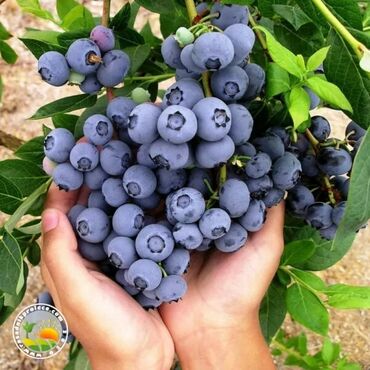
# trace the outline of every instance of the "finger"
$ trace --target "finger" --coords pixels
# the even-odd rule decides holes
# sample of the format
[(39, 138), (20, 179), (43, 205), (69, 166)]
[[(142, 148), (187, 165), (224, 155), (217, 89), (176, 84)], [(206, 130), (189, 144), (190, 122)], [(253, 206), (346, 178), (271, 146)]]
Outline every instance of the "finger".
[(83, 186), (80, 190), (80, 192), (78, 196), (77, 203), (82, 205), (87, 206), (88, 202), (88, 198), (91, 192), (91, 191), (87, 186)]
[(58, 187), (54, 184), (52, 184), (49, 189), (44, 209), (52, 208), (60, 211), (65, 214), (69, 211), (72, 206), (76, 204), (79, 194), (79, 190), (66, 192), (58, 189)]
[(56, 306), (60, 306), (60, 299), (54, 283), (46, 266), (44, 262), (42, 260), (41, 262), (41, 274), (44, 282), (48, 290), (51, 295)]

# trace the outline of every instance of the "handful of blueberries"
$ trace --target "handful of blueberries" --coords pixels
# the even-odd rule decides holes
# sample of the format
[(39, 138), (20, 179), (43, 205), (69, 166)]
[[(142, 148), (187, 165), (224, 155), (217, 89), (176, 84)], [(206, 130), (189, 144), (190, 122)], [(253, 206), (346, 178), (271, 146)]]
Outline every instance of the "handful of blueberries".
[[(253, 119), (247, 107), (250, 102), (264, 93), (265, 73), (260, 66), (248, 62), (255, 40), (254, 33), (248, 25), (248, 8), (244, 6), (215, 4), (210, 10), (205, 2), (198, 6), (198, 12), (204, 15), (200, 23), (188, 29), (182, 28), (164, 40), (162, 48), (163, 61), (176, 70), (177, 82), (168, 88), (160, 105), (148, 102), (139, 104), (127, 97), (117, 97), (109, 102), (105, 115), (93, 114), (83, 125), (84, 139), (77, 142), (68, 130), (59, 127), (46, 135), (44, 168), (60, 188), (67, 191), (86, 186), (91, 190), (87, 206), (78, 204), (71, 209), (68, 216), (79, 240), (79, 251), (83, 257), (100, 265), (103, 272), (110, 276), (145, 308), (154, 308), (165, 302), (177, 301), (186, 293), (187, 285), (183, 276), (189, 267), (191, 253), (213, 250), (229, 253), (248, 247), (248, 233), (256, 232), (263, 227), (267, 208), (278, 205), (285, 197), (290, 211), (319, 230), (323, 238), (332, 239), (344, 212), (352, 160), (365, 132), (354, 121), (348, 126), (346, 140), (329, 139), (330, 125), (325, 118), (317, 116), (312, 119), (311, 142), (303, 134), (293, 135), (284, 127), (271, 127), (261, 137), (253, 133)], [(47, 82), (57, 85), (66, 83), (71, 70), (87, 77), (80, 86), (84, 92), (96, 93), (102, 86), (111, 87), (121, 83), (131, 63), (124, 51), (112, 50), (114, 37), (110, 30), (98, 26), (91, 33), (92, 40), (77, 40), (70, 47), (66, 56), (52, 52), (45, 53), (39, 60), (39, 72)], [(198, 80), (205, 71), (209, 73), (212, 96), (206, 96)], [(102, 62), (94, 63), (103, 54)]]

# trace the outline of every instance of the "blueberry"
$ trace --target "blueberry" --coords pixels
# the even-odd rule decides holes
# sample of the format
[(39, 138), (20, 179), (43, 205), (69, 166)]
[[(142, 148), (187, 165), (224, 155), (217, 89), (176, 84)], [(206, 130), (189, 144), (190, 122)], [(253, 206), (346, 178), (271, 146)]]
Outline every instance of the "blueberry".
[(287, 152), (274, 163), (272, 169), (272, 174), (271, 174), (275, 187), (282, 190), (288, 190), (294, 187), (297, 183), (300, 177), (302, 170), (301, 164), (297, 158), (291, 153)]
[(248, 236), (248, 232), (237, 222), (233, 222), (230, 227), (229, 231), (222, 237), (216, 240), (215, 239), (215, 244), (216, 248), (222, 252), (229, 253), (234, 252), (238, 250), (246, 244)]
[(150, 291), (156, 289), (159, 285), (162, 279), (162, 273), (160, 267), (154, 262), (148, 259), (139, 259), (132, 264), (129, 268), (127, 272), (127, 279), (128, 283), (134, 286), (141, 291), (146, 290)]
[(63, 163), (58, 165), (57, 165), (53, 172), (53, 181), (61, 190), (70, 191), (79, 189), (83, 183), (83, 173), (77, 170), (69, 163)]
[(136, 104), (132, 99), (125, 97), (117, 97), (110, 101), (107, 107), (107, 113), (106, 111), (108, 117), (111, 121), (116, 129), (124, 128), (128, 128), (129, 116)]
[(190, 263), (190, 254), (188, 250), (181, 248), (175, 248), (169, 257), (166, 258), (162, 263), (163, 267), (168, 275), (181, 275), (185, 273)]
[(272, 166), (272, 162), (271, 159), (268, 154), (261, 152), (259, 152), (254, 156), (250, 158), (251, 159), (247, 161), (245, 168), (246, 175), (252, 178), (257, 179), (268, 174)]
[(97, 77), (99, 81), (103, 86), (108, 87), (113, 87), (117, 85), (122, 82), (124, 78), (127, 74), (130, 68), (130, 60), (127, 54), (120, 50), (111, 50), (104, 54), (103, 58), (102, 63), (97, 72)]
[(84, 176), (84, 184), (91, 190), (98, 190), (102, 188), (103, 183), (109, 176), (102, 168), (99, 164), (96, 168), (91, 171), (85, 173)]
[(333, 210), (331, 206), (325, 203), (319, 202), (315, 202), (307, 207), (306, 212), (305, 218), (308, 223), (312, 226), (318, 229), (324, 229), (330, 227), (332, 224), (332, 220), (331, 215)]
[(199, 229), (198, 225), (194, 223), (190, 224), (178, 223), (173, 227), (172, 233), (176, 243), (180, 246), (186, 249), (191, 250), (198, 248), (202, 244), (203, 236)]
[(265, 85), (265, 72), (262, 67), (254, 63), (250, 63), (243, 67), (243, 69), (247, 74), (249, 79), (249, 83), (246, 91), (242, 99), (243, 100), (251, 101), (260, 96), (263, 89)]
[(134, 203), (144, 210), (150, 210), (158, 208), (160, 206), (161, 198), (160, 196), (156, 191), (149, 196), (145, 198), (134, 198)]
[(211, 9), (211, 14), (215, 13), (219, 13), (219, 17), (212, 19), (212, 24), (222, 29), (225, 29), (230, 26), (237, 23), (248, 24), (249, 11), (247, 6), (233, 5), (224, 5), (215, 3)]
[(352, 159), (350, 154), (346, 150), (341, 148), (337, 149), (333, 147), (327, 147), (329, 148), (324, 148), (319, 151), (317, 158), (317, 164), (321, 171), (330, 176), (336, 175), (342, 175), (347, 173), (351, 170), (352, 166)]
[(110, 229), (110, 222), (108, 216), (101, 210), (97, 208), (88, 208), (81, 212), (76, 221), (76, 229), (78, 234), (80, 238), (88, 242), (93, 243), (98, 243), (103, 242), (105, 238), (109, 235)]
[(186, 71), (189, 73), (201, 74), (204, 70), (195, 64), (193, 60), (192, 55), (194, 44), (190, 44), (188, 45), (182, 49), (180, 57), (182, 63)]
[(311, 191), (304, 185), (298, 184), (293, 188), (289, 191), (287, 199), (287, 206), (295, 215), (303, 217), (305, 214), (307, 207), (314, 203), (315, 199)]
[(249, 139), (251, 135), (254, 123), (253, 118), (247, 108), (240, 104), (230, 104), (228, 107), (231, 113), (231, 126), (230, 130), (228, 134), (232, 139), (234, 141), (235, 145), (239, 146), (245, 144)]
[(324, 117), (320, 116), (315, 116), (311, 118), (311, 123), (310, 130), (311, 132), (318, 141), (323, 142), (327, 140), (330, 135), (331, 131), (331, 128), (329, 122)]
[(105, 116), (100, 114), (94, 114), (87, 119), (84, 124), (83, 129), (84, 135), (88, 138), (90, 142), (96, 145), (104, 145), (111, 140), (113, 133), (113, 126), (109, 119)]
[(100, 154), (100, 164), (104, 171), (110, 175), (115, 176), (123, 175), (129, 166), (131, 161), (131, 150), (128, 145), (120, 141), (116, 140), (112, 140), (106, 144)]
[(128, 202), (129, 196), (123, 188), (121, 179), (117, 178), (107, 178), (102, 185), (102, 193), (105, 200), (109, 205), (116, 208)]
[(88, 94), (96, 94), (101, 90), (102, 86), (98, 80), (96, 74), (94, 73), (87, 76), (86, 77), (80, 85), (80, 90), (85, 93)]
[(165, 302), (169, 302), (176, 301), (182, 298), (185, 294), (187, 290), (187, 285), (185, 280), (181, 276), (175, 275), (171, 275), (163, 278), (159, 286), (155, 292), (157, 298), (161, 301)]
[(46, 157), (53, 161), (58, 163), (62, 163), (68, 160), (71, 151), (75, 144), (75, 140), (73, 134), (65, 128), (56, 128), (47, 135), (44, 140), (44, 152)]
[(175, 69), (178, 68), (183, 69), (184, 67), (180, 59), (181, 49), (178, 43), (173, 35), (170, 35), (164, 40), (162, 44), (161, 49), (162, 56), (166, 64)]
[(78, 250), (82, 257), (89, 261), (93, 262), (97, 262), (105, 260), (107, 256), (104, 251), (103, 247), (101, 243), (92, 243), (85, 241), (81, 239), (78, 243)]
[(135, 242), (131, 238), (119, 236), (112, 239), (109, 243), (107, 247), (107, 254), (110, 261), (114, 266), (120, 269), (128, 269), (138, 258), (135, 247)]
[(181, 188), (185, 185), (187, 179), (187, 175), (185, 169), (172, 170), (168, 170), (164, 168), (161, 168), (156, 171), (157, 180), (158, 182), (157, 187), (157, 191), (161, 194), (165, 195), (171, 193), (169, 192), (175, 191)]
[(70, 153), (70, 161), (73, 166), (78, 170), (82, 172), (87, 172), (92, 170), (98, 166), (99, 162), (99, 153), (97, 149), (94, 145), (87, 143), (77, 143), (72, 149)]
[(219, 194), (219, 204), (220, 208), (224, 209), (229, 213), (230, 217), (234, 218), (242, 216), (247, 210), (249, 206), (250, 200), (250, 194), (249, 190), (247, 186), (243, 181), (235, 179), (229, 179), (221, 186)]
[(49, 51), (43, 54), (42, 54), (38, 62), (38, 71), (44, 81), (54, 86), (61, 86), (65, 84), (69, 79), (70, 74), (70, 70), (65, 57), (58, 52), (54, 51)]
[(152, 143), (148, 144), (144, 144), (140, 145), (138, 149), (137, 148), (136, 159), (138, 164), (143, 165), (149, 168), (154, 169), (156, 168), (156, 166), (150, 157), (149, 152), (151, 144)]
[(108, 203), (106, 202), (101, 190), (96, 190), (91, 192), (90, 193), (88, 199), (88, 208), (98, 208), (107, 213), (110, 211), (110, 207)]
[(157, 184), (157, 180), (155, 174), (148, 168), (144, 166), (140, 165), (134, 165), (127, 169), (123, 176), (123, 186), (128, 195), (133, 198), (146, 198), (153, 194), (156, 188)]
[(266, 207), (262, 200), (253, 199), (250, 203), (249, 207), (246, 213), (239, 219), (239, 223), (249, 232), (256, 232), (262, 228), (265, 221), (266, 215)]
[(124, 204), (118, 208), (115, 212), (113, 216), (112, 223), (113, 229), (118, 235), (122, 236), (133, 237), (137, 235), (142, 228), (144, 224), (144, 213), (141, 208), (133, 204)]
[(97, 44), (101, 51), (102, 52), (104, 53), (113, 49), (115, 45), (115, 38), (114, 34), (112, 30), (104, 26), (100, 25), (98, 25), (93, 28), (90, 34), (90, 38)]
[(222, 237), (230, 230), (231, 222), (230, 216), (223, 210), (218, 208), (212, 208), (205, 211), (199, 222), (199, 226), (200, 230), (204, 236), (209, 239), (214, 240), (218, 239)]

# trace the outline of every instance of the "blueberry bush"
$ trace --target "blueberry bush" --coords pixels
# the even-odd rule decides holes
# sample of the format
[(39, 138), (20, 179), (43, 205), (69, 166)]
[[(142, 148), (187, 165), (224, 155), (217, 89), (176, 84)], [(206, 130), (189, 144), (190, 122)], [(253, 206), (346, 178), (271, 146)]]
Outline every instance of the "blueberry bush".
[[(306, 369), (360, 369), (359, 364), (350, 363), (341, 353), (339, 344), (328, 340), (329, 307), (340, 309), (370, 309), (370, 287), (339, 284), (328, 285), (314, 272), (325, 270), (339, 261), (349, 250), (358, 231), (365, 227), (370, 216), (370, 163), (368, 159), (370, 136), (367, 130), (370, 125), (370, 8), (367, 3), (352, 0), (230, 0), (195, 2), (191, 0), (138, 0), (125, 4), (117, 14), (110, 16), (110, 0), (103, 0), (101, 17), (94, 17), (86, 7), (74, 0), (56, 0), (56, 15), (43, 8), (37, 0), (17, 0), (21, 10), (59, 26), (59, 31), (31, 29), (19, 39), (38, 60), (38, 73), (45, 82), (59, 88), (68, 83), (76, 86), (76, 95), (45, 103), (30, 119), (43, 121), (43, 136), (36, 137), (14, 149), (14, 158), (0, 162), (0, 211), (9, 215), (0, 231), (0, 323), (5, 322), (22, 301), (27, 285), (28, 268), (40, 263), (40, 217), (48, 188), (53, 181), (63, 191), (75, 190), (84, 185), (91, 190), (87, 206), (77, 205), (70, 210), (69, 218), (79, 240), (79, 251), (83, 257), (96, 263), (145, 309), (154, 309), (163, 303), (181, 299), (187, 288), (183, 275), (191, 262), (190, 253), (208, 253), (212, 248), (228, 254), (248, 246), (248, 234), (262, 229), (267, 210), (286, 200), (285, 248), (278, 271), (260, 307), (260, 320), (264, 335), (275, 355), (283, 355), (287, 366), (294, 365)], [(323, 336), (322, 348), (315, 354), (308, 354), (306, 336), (289, 337), (280, 329), (287, 315), (307, 329)], [(331, 130), (334, 125), (314, 110), (319, 107), (328, 107), (342, 111), (352, 120), (342, 138), (332, 137)], [(159, 14), (162, 39), (154, 34), (148, 22), (140, 31), (133, 28), (140, 6)], [(66, 369), (78, 369), (88, 359), (75, 339), (70, 348), (70, 361)], [(0, 24), (0, 52), (6, 62), (14, 63), (17, 57), (5, 41), (11, 36)], [(170, 87), (165, 90), (159, 88), (160, 83), (171, 79)]]

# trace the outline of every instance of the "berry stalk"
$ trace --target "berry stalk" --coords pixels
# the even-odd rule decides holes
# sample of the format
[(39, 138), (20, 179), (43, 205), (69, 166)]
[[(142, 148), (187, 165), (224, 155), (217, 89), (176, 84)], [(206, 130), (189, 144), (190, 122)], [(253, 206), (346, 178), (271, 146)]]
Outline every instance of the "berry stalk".
[[(103, 11), (102, 15), (101, 24), (106, 27), (108, 27), (110, 19), (110, 10), (111, 0), (104, 0), (103, 3)], [(114, 99), (114, 92), (113, 88), (106, 88), (107, 95), (108, 101), (110, 101)]]

